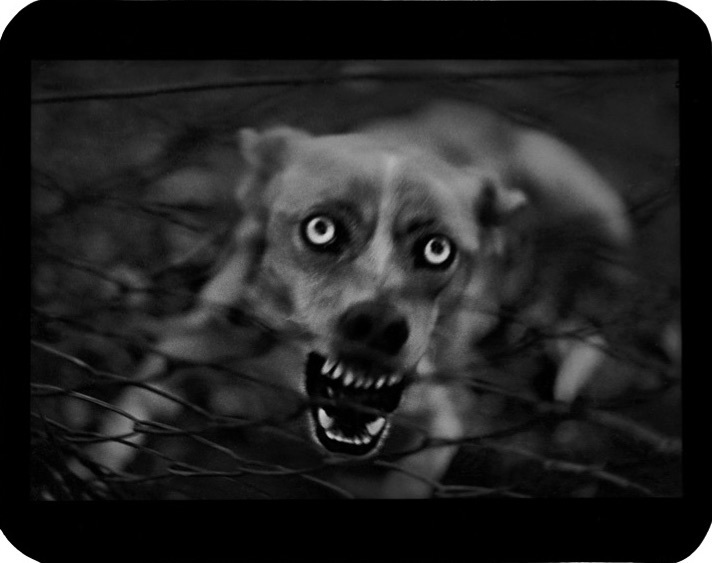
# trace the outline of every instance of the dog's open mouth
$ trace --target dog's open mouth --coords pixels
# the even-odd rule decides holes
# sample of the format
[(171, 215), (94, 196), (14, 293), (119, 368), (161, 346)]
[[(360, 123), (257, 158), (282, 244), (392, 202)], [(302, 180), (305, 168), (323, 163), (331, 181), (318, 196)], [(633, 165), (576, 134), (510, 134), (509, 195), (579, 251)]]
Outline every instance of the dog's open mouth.
[(313, 351), (308, 356), (305, 368), (307, 394), (322, 405), (315, 404), (310, 409), (316, 437), (320, 444), (332, 452), (360, 456), (371, 454), (382, 444), (389, 427), (388, 415), (398, 406), (405, 384), (404, 373), (390, 372), (376, 366), (338, 358), (327, 358)]

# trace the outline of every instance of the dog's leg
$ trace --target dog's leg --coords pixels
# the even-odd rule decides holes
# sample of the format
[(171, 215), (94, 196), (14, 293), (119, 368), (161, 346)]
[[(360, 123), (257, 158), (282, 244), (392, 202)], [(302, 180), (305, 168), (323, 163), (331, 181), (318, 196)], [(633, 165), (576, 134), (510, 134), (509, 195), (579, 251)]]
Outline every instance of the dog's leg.
[(593, 378), (604, 363), (608, 356), (605, 349), (606, 342), (599, 332), (583, 332), (587, 329), (580, 324), (570, 322), (562, 325), (560, 333), (563, 335), (557, 338), (554, 354), (558, 359), (559, 366), (554, 386), (554, 399), (558, 401), (571, 402), (580, 394)]
[[(389, 474), (383, 483), (381, 495), (385, 498), (429, 498), (448, 468), (459, 447), (456, 441), (464, 437), (466, 429), (463, 420), (463, 406), (458, 398), (468, 397), (466, 390), (457, 388), (453, 383), (440, 384), (428, 379), (433, 376), (434, 368), (427, 359), (422, 359), (418, 367), (418, 372), (423, 381), (416, 384), (412, 391), (416, 399), (413, 405), (414, 419), (421, 433), (413, 442), (422, 444), (422, 449), (398, 461), (398, 468)], [(427, 440), (423, 444), (423, 436)]]
[[(160, 392), (173, 393), (170, 385), (152, 382), (150, 387), (158, 392), (141, 387), (132, 387), (124, 391), (101, 421), (98, 432), (106, 440), (90, 446), (85, 453), (89, 459), (111, 472), (117, 472), (123, 470), (135, 456), (138, 450), (146, 440), (146, 434), (135, 430), (135, 424), (144, 421), (154, 421), (161, 418), (176, 416), (181, 409), (181, 405), (177, 402), (161, 395)], [(146, 359), (136, 375), (135, 381), (146, 382), (164, 373), (168, 364), (164, 356), (153, 355)], [(73, 459), (69, 468), (77, 475), (87, 478), (91, 475), (82, 463)]]
[[(169, 360), (195, 363), (212, 361), (235, 350), (238, 339), (234, 332), (226, 331), (212, 316), (210, 310), (198, 310), (182, 318), (171, 322), (173, 326), (167, 329), (171, 334), (156, 346), (156, 352), (149, 355), (140, 366), (128, 386), (109, 409), (100, 422), (99, 434), (107, 439), (87, 449), (86, 454), (91, 460), (111, 471), (121, 471), (129, 464), (146, 440), (146, 434), (135, 429), (136, 423), (175, 418), (182, 410), (181, 402), (168, 396), (180, 397), (179, 376), (169, 373)], [(71, 468), (78, 475), (86, 475), (87, 470), (75, 459)], [(147, 387), (130, 385), (133, 382), (146, 384)]]
[[(427, 408), (430, 413), (427, 427), (423, 429), (427, 434), (428, 441), (433, 441), (432, 445), (427, 443), (423, 445), (423, 449), (400, 460), (397, 468), (387, 476), (383, 485), (382, 494), (384, 498), (429, 498), (448, 468), (459, 447), (454, 441), (464, 437), (465, 430), (462, 419), (449, 395), (452, 390), (440, 385), (430, 388)], [(436, 444), (441, 440), (448, 443), (441, 445)]]

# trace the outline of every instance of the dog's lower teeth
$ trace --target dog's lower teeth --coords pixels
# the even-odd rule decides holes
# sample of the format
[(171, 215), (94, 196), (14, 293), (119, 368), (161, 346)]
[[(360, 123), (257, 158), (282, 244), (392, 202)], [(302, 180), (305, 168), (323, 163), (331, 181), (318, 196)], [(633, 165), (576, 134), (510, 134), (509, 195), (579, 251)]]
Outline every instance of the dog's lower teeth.
[(324, 410), (320, 408), (318, 411), (318, 419), (320, 424), (323, 428), (327, 430), (331, 429), (334, 425), (334, 419), (328, 416)]
[(370, 443), (372, 439), (369, 435), (368, 437), (364, 436), (347, 437), (343, 435), (337, 434), (332, 438), (340, 442), (349, 444), (354, 445), (365, 445)]
[(385, 418), (380, 418), (367, 424), (367, 429), (370, 435), (370, 436), (374, 436), (378, 434), (384, 427), (386, 422)]
[(388, 377), (384, 375), (379, 378), (376, 383), (375, 386), (376, 389), (380, 389), (385, 383), (387, 378)]
[(361, 446), (370, 444), (373, 440), (376, 434), (381, 431), (384, 426), (386, 421), (382, 418), (372, 422), (367, 425), (367, 432), (358, 435), (350, 436), (344, 435), (341, 430), (336, 427), (334, 419), (328, 416), (323, 409), (319, 409), (318, 416), (320, 424), (324, 429), (326, 436), (331, 440), (342, 443)]

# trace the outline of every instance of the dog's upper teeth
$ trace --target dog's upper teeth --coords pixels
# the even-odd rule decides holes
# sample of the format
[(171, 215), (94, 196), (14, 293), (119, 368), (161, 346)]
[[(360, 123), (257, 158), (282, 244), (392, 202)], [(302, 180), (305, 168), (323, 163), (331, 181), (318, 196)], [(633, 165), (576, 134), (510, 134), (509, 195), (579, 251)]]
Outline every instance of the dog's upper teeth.
[(355, 380), (355, 376), (353, 372), (350, 370), (346, 370), (346, 374), (344, 380), (344, 385), (347, 386), (351, 385), (351, 383)]
[(334, 366), (335, 362), (329, 358), (326, 358), (322, 367), (321, 371), (322, 375), (327, 375), (331, 370)]
[(386, 419), (382, 417), (367, 424), (367, 429), (370, 435), (373, 436), (377, 435), (383, 428), (385, 425)]
[(319, 407), (318, 412), (318, 419), (321, 426), (327, 430), (331, 429), (334, 425), (334, 419), (326, 414), (325, 410)]
[(385, 386), (394, 386), (402, 380), (403, 375), (399, 373), (385, 374), (378, 377), (372, 377), (348, 367), (342, 362), (337, 359), (326, 357), (321, 368), (321, 374), (333, 380), (337, 380), (341, 379), (344, 386), (352, 386), (358, 389), (380, 389)]

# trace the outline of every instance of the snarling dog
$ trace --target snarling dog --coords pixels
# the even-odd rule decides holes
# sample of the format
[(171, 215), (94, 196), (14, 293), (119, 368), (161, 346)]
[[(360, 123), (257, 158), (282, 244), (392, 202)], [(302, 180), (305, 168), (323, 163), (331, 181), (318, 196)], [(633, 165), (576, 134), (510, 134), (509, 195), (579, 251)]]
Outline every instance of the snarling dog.
[[(241, 131), (238, 136), (243, 167), (234, 194), (243, 215), (237, 223), (230, 253), (198, 296), (196, 309), (168, 328), (136, 377), (174, 395), (182, 391), (176, 361), (230, 365), (240, 374), (208, 376), (210, 410), (263, 424), (251, 425), (266, 438), (258, 453), (279, 461), (280, 445), (268, 430), (278, 428), (303, 439), (299, 446), (317, 459), (366, 459), (391, 455), (390, 462), (371, 467), (333, 463), (321, 474), (358, 497), (426, 497), (447, 468), (461, 438), (478, 433), (477, 398), (467, 387), (481, 356), (479, 344), (507, 326), (543, 327), (580, 336), (552, 344), (550, 353), (559, 367), (553, 387), (554, 399), (571, 401), (594, 373), (601, 360), (600, 334), (592, 330), (581, 305), (599, 288), (613, 284), (631, 234), (622, 200), (597, 171), (569, 146), (545, 133), (515, 123), (487, 109), (440, 101), (415, 114), (377, 120), (347, 134), (316, 136), (288, 127)], [(130, 436), (135, 421), (177, 416), (181, 403), (141, 387), (125, 390), (114, 412), (103, 421), (102, 432), (110, 436)], [(134, 456), (133, 446), (109, 441), (92, 450), (92, 459), (113, 470), (124, 468)], [(129, 439), (136, 445), (143, 437), (139, 433)]]

